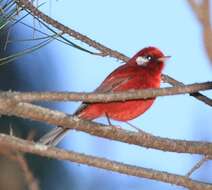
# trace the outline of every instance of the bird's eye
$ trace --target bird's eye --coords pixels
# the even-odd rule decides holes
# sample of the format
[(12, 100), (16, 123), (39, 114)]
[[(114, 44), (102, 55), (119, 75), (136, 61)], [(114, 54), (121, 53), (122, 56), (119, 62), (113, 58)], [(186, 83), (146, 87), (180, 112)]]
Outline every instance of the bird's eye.
[(146, 55), (146, 59), (149, 61), (151, 61), (152, 60), (152, 56), (148, 55), (147, 57)]

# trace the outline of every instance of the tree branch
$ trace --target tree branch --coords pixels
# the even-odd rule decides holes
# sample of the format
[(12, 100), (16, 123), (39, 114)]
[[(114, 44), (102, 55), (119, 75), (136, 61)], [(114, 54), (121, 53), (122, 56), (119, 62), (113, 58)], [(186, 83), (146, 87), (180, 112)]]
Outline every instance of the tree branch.
[(129, 59), (128, 57), (103, 45), (95, 41), (84, 35), (83, 35), (76, 31), (68, 27), (53, 19), (47, 15), (38, 10), (30, 1), (26, 0), (16, 0), (16, 1), (19, 6), (29, 10), (34, 16), (39, 18), (43, 20), (45, 22), (61, 31), (65, 34), (67, 34), (76, 39), (79, 40), (100, 51), (101, 54), (98, 55), (104, 56), (108, 56), (117, 58), (125, 62)]
[[(5, 98), (11, 98), (19, 102), (23, 102), (46, 101), (72, 101), (95, 102), (101, 102), (122, 101), (140, 99), (144, 99), (151, 98), (159, 96), (164, 96), (181, 94), (190, 93), (194, 93), (201, 90), (205, 90), (212, 89), (212, 82), (207, 82), (203, 83), (199, 83), (183, 86), (169, 87), (165, 88), (151, 89), (137, 90), (125, 92), (102, 93), (87, 93), (65, 92), (30, 92), (26, 93), (20, 92), (10, 92), (12, 91), (4, 92), (0, 92), (0, 97)], [(208, 105), (212, 106), (212, 99), (209, 98)]]
[(189, 170), (185, 176), (188, 177), (189, 177), (197, 170), (207, 161), (208, 161), (209, 157), (208, 159), (208, 156), (205, 156), (200, 160)]
[(38, 182), (33, 175), (33, 174), (30, 169), (27, 163), (27, 161), (21, 153), (17, 152), (15, 152), (13, 158), (14, 156), (14, 161), (16, 161), (19, 165), (23, 173), (23, 175), (28, 186), (29, 190), (40, 190)]
[[(204, 95), (198, 92), (194, 92), (196, 93), (190, 93), (190, 97), (191, 96), (203, 102), (208, 105), (211, 105), (211, 99)], [(163, 75), (163, 80), (170, 84), (174, 86), (185, 86), (185, 84), (176, 80), (173, 78), (169, 76), (165, 75)]]
[(200, 3), (196, 1), (192, 0), (188, 0), (188, 2), (190, 5), (194, 13), (202, 27), (203, 31), (203, 39), (205, 47), (205, 49), (207, 53), (208, 57), (212, 64), (212, 31), (210, 19), (210, 1), (208, 0), (202, 0)]
[(212, 189), (212, 184), (204, 183), (199, 181), (193, 180), (183, 176), (173, 174), (166, 172), (149, 169), (144, 168), (113, 161), (103, 158), (82, 154), (76, 152), (70, 151), (65, 151), (57, 148), (51, 147), (45, 146), (47, 145), (38, 144), (28, 141), (24, 140), (14, 137), (2, 134), (0, 134), (0, 143), (1, 147), (4, 146), (13, 150), (20, 151), (26, 153), (30, 153), (51, 158), (63, 160), (67, 160), (78, 163), (85, 164), (91, 166), (121, 173), (133, 176), (142, 177), (150, 179), (157, 180), (176, 185), (185, 187), (194, 190), (207, 190)]
[[(100, 51), (99, 55), (104, 56), (109, 56), (123, 61), (126, 62), (130, 59), (129, 58), (123, 54), (109, 48), (103, 45), (72, 29), (55, 20), (47, 15), (43, 13), (34, 6), (33, 5), (29, 0), (16, 0), (16, 1), (19, 6), (24, 8), (30, 11), (34, 16), (39, 18), (40, 19), (61, 31), (65, 34), (67, 34), (76, 39), (79, 40)], [(177, 85), (180, 86), (184, 85), (184, 84), (172, 78), (167, 75), (163, 75), (164, 81), (172, 85), (177, 86)], [(199, 93), (194, 93), (196, 94), (191, 94), (192, 96), (201, 101), (207, 104), (210, 102), (207, 97)]]
[[(23, 178), (25, 179), (26, 185), (27, 185), (29, 190), (40, 190), (38, 182), (35, 178), (28, 165), (27, 161), (22, 153), (18, 151), (6, 148), (5, 146), (1, 146), (0, 151), (1, 156), (4, 156), (9, 159), (15, 162), (19, 167), (23, 174)], [(11, 137), (13, 136), (8, 136), (8, 135), (6, 136)], [(1, 137), (1, 132), (0, 135)]]
[(97, 136), (109, 139), (145, 147), (148, 148), (152, 148), (160, 150), (167, 151), (182, 153), (200, 154), (207, 155), (212, 155), (212, 143), (208, 142), (195, 141), (177, 140), (166, 138), (157, 137), (147, 133), (138, 133), (116, 128), (109, 126), (98, 124), (87, 120), (83, 120), (75, 116), (71, 117), (61, 112), (52, 110), (38, 106), (27, 103), (19, 102), (10, 99), (4, 98), (0, 98), (0, 114), (10, 115), (43, 122), (54, 125), (63, 126), (67, 128), (73, 129), (81, 131)]

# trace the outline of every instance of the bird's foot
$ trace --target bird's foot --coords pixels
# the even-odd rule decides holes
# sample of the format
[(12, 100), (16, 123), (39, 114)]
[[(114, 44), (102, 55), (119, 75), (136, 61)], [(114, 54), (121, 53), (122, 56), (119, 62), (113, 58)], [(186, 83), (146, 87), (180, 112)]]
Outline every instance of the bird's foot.
[(110, 125), (112, 128), (112, 130), (118, 130), (122, 129), (121, 126)]

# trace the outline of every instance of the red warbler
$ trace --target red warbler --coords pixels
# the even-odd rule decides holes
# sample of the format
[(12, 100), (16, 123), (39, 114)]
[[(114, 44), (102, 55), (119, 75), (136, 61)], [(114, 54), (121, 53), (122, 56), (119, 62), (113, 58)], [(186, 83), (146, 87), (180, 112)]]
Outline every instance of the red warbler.
[[(158, 48), (152, 47), (148, 47), (141, 50), (137, 53), (125, 64), (119, 67), (106, 77), (106, 78), (101, 84), (95, 91), (103, 93), (106, 92), (123, 92), (129, 90), (133, 90), (153, 88), (160, 88), (161, 77), (162, 71), (164, 67), (164, 62), (170, 57), (164, 55)], [(75, 115), (83, 119), (92, 120), (102, 116), (106, 116), (110, 119), (121, 121), (128, 121), (133, 119), (139, 116), (149, 109), (152, 105), (155, 99), (156, 98), (148, 98), (150, 99), (130, 100), (119, 102), (97, 103), (86, 103), (85, 101), (73, 115)], [(58, 143), (58, 139), (69, 129), (64, 129), (61, 127), (57, 127), (59, 128), (54, 129), (41, 138), (40, 142), (47, 144), (54, 144)]]

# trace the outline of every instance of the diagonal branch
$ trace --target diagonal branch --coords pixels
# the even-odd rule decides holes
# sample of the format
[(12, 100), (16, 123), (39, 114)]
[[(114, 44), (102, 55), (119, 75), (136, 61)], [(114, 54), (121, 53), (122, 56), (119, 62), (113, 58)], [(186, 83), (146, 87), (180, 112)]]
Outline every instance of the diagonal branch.
[(201, 160), (200, 160), (189, 170), (185, 176), (188, 177), (189, 177), (197, 170), (207, 161), (208, 161), (209, 157), (208, 154), (206, 157), (205, 155), (202, 159), (201, 157)]
[(17, 151), (13, 157), (14, 161), (15, 161), (19, 164), (20, 168), (22, 171), (25, 179), (28, 186), (29, 190), (40, 190), (38, 181), (36, 179), (30, 169), (27, 163), (27, 161), (21, 153), (18, 152)]
[[(211, 105), (211, 99), (204, 95), (198, 92), (194, 92), (196, 93), (190, 93), (190, 97), (191, 96), (203, 102), (208, 105)], [(173, 86), (185, 86), (185, 85), (184, 83), (180, 82), (173, 78), (169, 76), (165, 75), (163, 75), (163, 80), (172, 85)]]
[(84, 164), (91, 166), (121, 173), (129, 175), (156, 180), (162, 181), (168, 183), (173, 184), (195, 190), (207, 190), (212, 189), (212, 184), (202, 182), (190, 179), (184, 176), (173, 174), (167, 172), (144, 168), (122, 163), (116, 161), (112, 161), (108, 159), (102, 158), (97, 157), (79, 153), (72, 151), (65, 151), (57, 148), (51, 147), (45, 146), (47, 145), (38, 144), (28, 141), (24, 140), (14, 137), (2, 134), (0, 134), (0, 145), (14, 150), (19, 151), (26, 153), (30, 153), (48, 157), (56, 159), (72, 161), (73, 162)]
[[(159, 96), (164, 96), (182, 94), (188, 93), (193, 94), (201, 90), (207, 90), (212, 89), (212, 82), (207, 82), (203, 83), (197, 83), (189, 85), (161, 88), (148, 89), (128, 91), (126, 92), (101, 93), (87, 93), (65, 92), (30, 92), (26, 93), (22, 92), (10, 92), (12, 91), (4, 92), (0, 92), (0, 97), (5, 98), (10, 98), (14, 99), (19, 102), (23, 102), (46, 101), (72, 101), (95, 102), (101, 102), (122, 101), (140, 99), (144, 99), (151, 98)], [(208, 100), (207, 104), (211, 106), (212, 106), (212, 101), (209, 97)]]
[(200, 2), (198, 2), (194, 0), (188, 0), (188, 2), (192, 9), (194, 13), (202, 27), (203, 33), (203, 38), (204, 44), (208, 57), (212, 64), (212, 29), (210, 19), (210, 1), (208, 0), (203, 0)]
[[(67, 34), (74, 38), (83, 42), (96, 49), (100, 51), (100, 54), (98, 55), (104, 56), (108, 56), (116, 58), (123, 61), (123, 62), (127, 62), (129, 59), (128, 57), (123, 54), (109, 48), (99, 43), (80, 33), (66, 26), (38, 10), (29, 0), (16, 0), (17, 4), (22, 7), (23, 7), (31, 12), (34, 16), (39, 18), (43, 20), (45, 22), (56, 28), (61, 31), (65, 34)], [(164, 81), (171, 84), (172, 85), (176, 86), (180, 86), (184, 85), (184, 84), (172, 78), (167, 75), (163, 75)], [(201, 101), (207, 104), (208, 104), (208, 100), (209, 101), (207, 97), (199, 93), (194, 93), (196, 94), (191, 94), (192, 96)]]
[(38, 106), (27, 103), (19, 102), (10, 99), (4, 98), (0, 98), (0, 114), (10, 115), (43, 122), (54, 125), (63, 126), (67, 128), (73, 129), (81, 131), (97, 136), (109, 139), (145, 147), (148, 148), (152, 148), (160, 150), (173, 152), (184, 153), (199, 154), (208, 155), (212, 155), (212, 143), (208, 142), (195, 141), (177, 140), (166, 138), (157, 137), (147, 133), (138, 133), (116, 128), (99, 124), (86, 120), (82, 120), (77, 117), (71, 117), (61, 112), (52, 110)]
[[(16, 163), (19, 167), (23, 174), (23, 177), (25, 180), (29, 190), (40, 190), (38, 181), (37, 180), (34, 176), (29, 167), (27, 161), (22, 153), (18, 151), (6, 148), (1, 146), (0, 151), (0, 155), (5, 157)], [(13, 136), (6, 135), (8, 136), (8, 138)], [(1, 133), (0, 135), (1, 137)]]
[(78, 40), (79, 40), (100, 51), (101, 54), (99, 55), (105, 56), (109, 56), (117, 58), (125, 62), (129, 59), (128, 57), (103, 45), (95, 41), (84, 35), (83, 35), (76, 31), (64, 25), (45, 14), (38, 10), (30, 1), (26, 0), (16, 0), (17, 4), (22, 7), (30, 11), (34, 16), (39, 18), (43, 20), (45, 22), (56, 28), (61, 31), (63, 31), (64, 34), (67, 34)]

